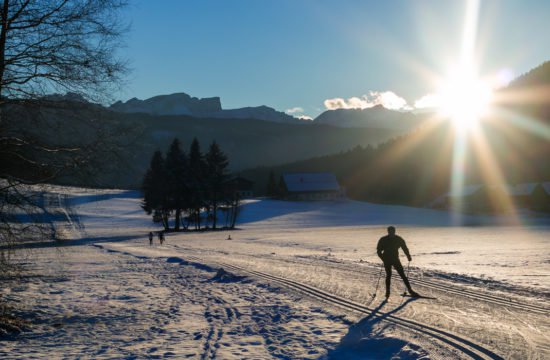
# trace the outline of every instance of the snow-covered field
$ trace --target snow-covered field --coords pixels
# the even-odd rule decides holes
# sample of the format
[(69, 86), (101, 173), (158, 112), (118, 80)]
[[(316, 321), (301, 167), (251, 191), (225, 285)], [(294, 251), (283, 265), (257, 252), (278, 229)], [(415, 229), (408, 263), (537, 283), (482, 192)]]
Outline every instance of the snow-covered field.
[[(0, 358), (146, 358), (255, 359), (272, 358), (295, 359), (544, 359), (550, 357), (550, 224), (547, 218), (526, 215), (522, 220), (529, 226), (509, 226), (506, 217), (467, 217), (463, 220), (474, 227), (453, 227), (454, 219), (445, 212), (356, 202), (290, 202), (251, 199), (244, 205), (236, 231), (168, 233), (165, 245), (148, 245), (147, 232), (160, 230), (140, 208), (139, 193), (124, 191), (96, 191), (80, 189), (56, 189), (69, 195), (67, 203), (58, 199), (68, 221), (56, 225), (67, 239), (61, 247), (38, 247), (21, 255), (29, 264), (30, 274), (16, 283), (3, 284), (2, 294), (18, 303), (20, 314), (29, 320), (29, 329), (20, 335), (0, 341)], [(395, 225), (408, 244), (413, 259), (408, 270), (414, 289), (435, 299), (413, 299), (401, 296), (404, 287), (400, 279), (393, 279), (390, 301), (383, 301), (384, 285), (375, 248), (387, 225)], [(216, 273), (222, 266), (227, 273)]]

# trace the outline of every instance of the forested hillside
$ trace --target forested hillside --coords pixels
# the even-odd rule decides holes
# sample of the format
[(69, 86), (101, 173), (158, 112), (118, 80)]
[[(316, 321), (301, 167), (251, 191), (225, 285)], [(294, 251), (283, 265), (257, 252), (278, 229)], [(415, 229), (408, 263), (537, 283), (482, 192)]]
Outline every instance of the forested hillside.
[[(274, 167), (255, 168), (242, 173), (256, 182), (256, 189), (259, 194), (265, 193), (270, 171), (277, 177), (284, 172), (330, 171), (335, 174), (351, 198), (386, 203), (424, 205), (449, 190), (455, 151), (456, 131), (449, 120), (435, 116), (418, 129), (410, 133), (385, 142), (379, 146), (357, 147), (350, 151)], [(550, 163), (547, 158), (550, 153), (550, 61), (513, 81), (509, 86), (494, 93), (496, 102), (491, 116), (479, 123), (479, 131), (469, 133), (466, 137), (464, 165), (459, 171), (466, 183), (492, 183), (496, 182), (513, 183), (550, 180)]]
[[(157, 116), (140, 113), (129, 114), (113, 112), (98, 105), (65, 100), (61, 101), (47, 101), (14, 105), (4, 111), (5, 117), (4, 128), (11, 133), (25, 133), (27, 137), (55, 147), (77, 148), (94, 146), (97, 151), (79, 163), (80, 169), (72, 172), (70, 176), (58, 177), (57, 181), (75, 185), (109, 187), (139, 188), (151, 155), (156, 150), (165, 151), (174, 138), (182, 140), (182, 146), (188, 147), (194, 137), (207, 144), (216, 141), (232, 160), (230, 170), (234, 172), (256, 166), (271, 166), (347, 150), (358, 145), (378, 144), (404, 131), (398, 130), (364, 128), (360, 129), (344, 128), (309, 123), (301, 125), (280, 123), (251, 119), (198, 118), (184, 115), (170, 116)], [(33, 156), (33, 148), (29, 147), (29, 156)], [(82, 165), (88, 165), (86, 172)], [(75, 173), (84, 175), (75, 177)]]

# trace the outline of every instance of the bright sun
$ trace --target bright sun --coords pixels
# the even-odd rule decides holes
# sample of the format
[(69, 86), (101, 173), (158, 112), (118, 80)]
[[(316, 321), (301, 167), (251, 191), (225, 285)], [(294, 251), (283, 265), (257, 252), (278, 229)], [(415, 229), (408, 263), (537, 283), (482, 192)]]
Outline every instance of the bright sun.
[(470, 129), (476, 125), (481, 117), (487, 114), (492, 97), (492, 91), (489, 85), (482, 80), (464, 71), (455, 71), (452, 75), (443, 85), (438, 93), (439, 103), (439, 110), (444, 116), (449, 117), (457, 129), (462, 130)]

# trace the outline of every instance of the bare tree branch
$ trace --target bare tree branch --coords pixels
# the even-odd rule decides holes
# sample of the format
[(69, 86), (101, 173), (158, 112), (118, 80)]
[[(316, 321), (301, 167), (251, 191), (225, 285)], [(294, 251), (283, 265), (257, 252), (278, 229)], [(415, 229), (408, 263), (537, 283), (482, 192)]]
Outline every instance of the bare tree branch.
[(122, 37), (127, 28), (118, 16), (126, 4), (124, 0), (0, 0), (0, 273), (14, 269), (9, 255), (16, 245), (28, 239), (37, 241), (51, 240), (56, 231), (47, 219), (48, 207), (43, 184), (73, 176), (89, 176), (98, 170), (109, 156), (116, 156), (116, 136), (106, 129), (116, 127), (98, 105), (49, 100), (46, 96), (60, 91), (75, 93), (87, 100), (106, 103), (113, 89), (121, 85), (128, 66), (118, 55)]

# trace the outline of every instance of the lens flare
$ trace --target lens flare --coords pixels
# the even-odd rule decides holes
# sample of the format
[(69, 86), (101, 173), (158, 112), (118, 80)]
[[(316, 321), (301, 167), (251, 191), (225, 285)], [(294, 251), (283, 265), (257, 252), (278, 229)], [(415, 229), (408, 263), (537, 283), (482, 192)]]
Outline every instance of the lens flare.
[(488, 114), (492, 96), (492, 91), (488, 84), (469, 73), (462, 71), (455, 71), (450, 80), (446, 81), (439, 93), (439, 110), (443, 116), (448, 117), (453, 123), (458, 130), (470, 129), (476, 126), (480, 119), (484, 116)]

